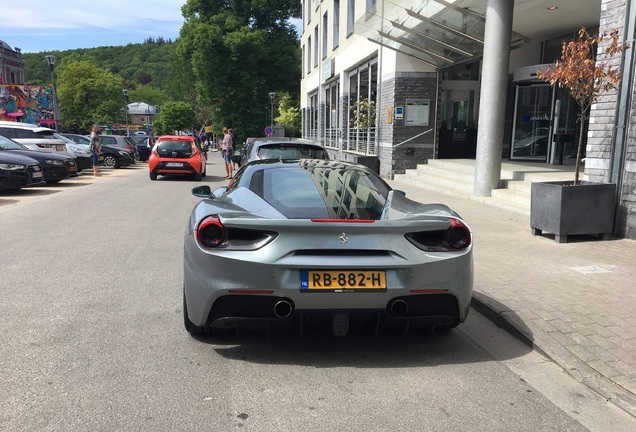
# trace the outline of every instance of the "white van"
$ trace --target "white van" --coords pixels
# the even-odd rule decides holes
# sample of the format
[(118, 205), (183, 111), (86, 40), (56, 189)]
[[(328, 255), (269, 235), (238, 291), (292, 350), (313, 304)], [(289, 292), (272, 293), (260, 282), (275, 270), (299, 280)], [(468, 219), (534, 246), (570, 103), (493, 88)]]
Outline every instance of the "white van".
[(0, 135), (13, 140), (25, 146), (31, 150), (35, 150), (46, 151), (66, 156), (69, 156), (64, 141), (54, 136), (55, 131), (49, 128), (39, 126), (32, 124), (18, 122), (4, 121), (0, 121)]

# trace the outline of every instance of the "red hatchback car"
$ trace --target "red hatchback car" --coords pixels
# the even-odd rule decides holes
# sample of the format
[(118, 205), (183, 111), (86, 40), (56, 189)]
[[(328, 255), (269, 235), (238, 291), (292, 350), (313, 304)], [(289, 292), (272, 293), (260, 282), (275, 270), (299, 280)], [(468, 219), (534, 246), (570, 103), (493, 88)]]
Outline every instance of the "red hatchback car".
[(207, 154), (198, 147), (193, 136), (168, 135), (164, 135), (158, 137), (149, 157), (148, 162), (151, 180), (156, 180), (158, 175), (188, 175), (193, 176), (195, 180), (200, 181), (206, 174), (206, 170)]

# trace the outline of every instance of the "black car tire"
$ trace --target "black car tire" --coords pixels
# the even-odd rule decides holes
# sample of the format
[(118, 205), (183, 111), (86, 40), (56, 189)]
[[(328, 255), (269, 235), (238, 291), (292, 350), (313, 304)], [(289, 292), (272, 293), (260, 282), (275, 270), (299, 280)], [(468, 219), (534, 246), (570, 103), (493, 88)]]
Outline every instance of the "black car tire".
[(153, 172), (150, 172), (149, 177), (150, 175), (150, 179), (154, 181), (155, 180), (157, 180), (157, 174)]
[(103, 166), (107, 168), (113, 168), (117, 169), (120, 168), (120, 164), (118, 159), (115, 155), (111, 154), (104, 154)]
[(202, 174), (200, 173), (196, 173), (194, 176), (194, 180), (197, 181), (201, 181), (202, 177)]

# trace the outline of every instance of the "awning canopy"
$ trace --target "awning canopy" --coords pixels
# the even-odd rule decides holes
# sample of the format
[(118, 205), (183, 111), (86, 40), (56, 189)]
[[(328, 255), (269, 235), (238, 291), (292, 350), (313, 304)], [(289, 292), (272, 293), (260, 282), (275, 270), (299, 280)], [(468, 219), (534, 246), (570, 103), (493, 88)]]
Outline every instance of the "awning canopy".
[[(380, 45), (417, 59), (439, 70), (460, 64), (473, 62), (480, 59), (483, 55), (485, 24), (485, 16), (468, 9), (457, 7), (451, 1), (439, 0), (378, 0), (371, 11), (354, 23), (354, 33)], [(511, 50), (530, 43), (528, 38), (513, 32), (511, 40)]]

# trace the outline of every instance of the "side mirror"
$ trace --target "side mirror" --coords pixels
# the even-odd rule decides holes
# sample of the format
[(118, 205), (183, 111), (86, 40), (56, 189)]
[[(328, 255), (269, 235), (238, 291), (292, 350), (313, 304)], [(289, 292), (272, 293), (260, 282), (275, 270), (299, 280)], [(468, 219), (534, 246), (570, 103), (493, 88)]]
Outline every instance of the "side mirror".
[(210, 187), (207, 185), (200, 185), (202, 186), (197, 186), (193, 187), (191, 191), (192, 195), (203, 198), (208, 198), (212, 193)]

